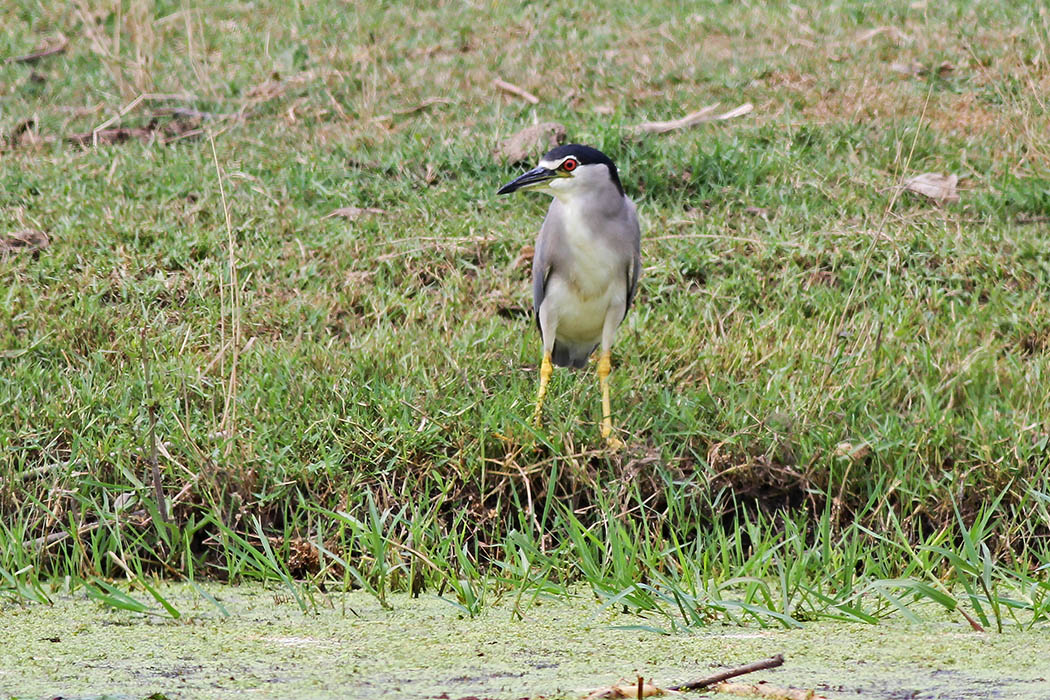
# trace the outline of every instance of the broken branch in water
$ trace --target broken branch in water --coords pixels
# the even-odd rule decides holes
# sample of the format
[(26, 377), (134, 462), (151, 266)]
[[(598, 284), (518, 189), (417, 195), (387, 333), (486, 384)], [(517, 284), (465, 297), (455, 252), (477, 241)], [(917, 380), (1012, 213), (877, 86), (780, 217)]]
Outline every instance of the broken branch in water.
[(676, 686), (670, 686), (669, 690), (681, 691), (702, 689), (735, 677), (761, 670), (779, 667), (785, 662), (781, 653), (767, 659), (750, 663), (742, 666), (725, 670), (708, 677), (695, 681), (681, 684)]
[[(610, 698), (640, 698), (668, 694), (676, 694), (681, 691), (708, 689), (720, 692), (739, 693), (741, 687), (762, 687), (743, 684), (728, 684), (723, 681), (742, 675), (783, 665), (784, 661), (782, 654), (778, 654), (773, 657), (722, 671), (711, 676), (699, 680), (665, 688), (658, 687), (650, 681), (646, 683), (640, 675), (636, 684), (623, 682), (594, 690), (583, 700), (596, 700)], [(764, 686), (763, 690), (773, 690), (774, 694), (765, 696), (785, 700), (819, 700), (813, 691)]]

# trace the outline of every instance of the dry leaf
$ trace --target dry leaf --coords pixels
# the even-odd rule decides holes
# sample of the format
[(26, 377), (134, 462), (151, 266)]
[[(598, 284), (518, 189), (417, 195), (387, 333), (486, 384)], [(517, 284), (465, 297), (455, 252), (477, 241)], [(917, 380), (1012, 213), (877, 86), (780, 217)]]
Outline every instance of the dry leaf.
[(34, 252), (48, 247), (50, 243), (48, 236), (44, 232), (26, 229), (8, 233), (5, 237), (0, 238), (0, 251)]
[(615, 684), (610, 686), (599, 688), (589, 693), (583, 700), (599, 700), (609, 698), (629, 698), (648, 697), (668, 695), (680, 695), (676, 692), (658, 687), (650, 681), (641, 683), (642, 691), (639, 697), (638, 683), (630, 683), (622, 680)]
[(545, 152), (565, 141), (567, 132), (562, 124), (554, 122), (545, 122), (524, 129), (502, 141), (496, 150), (495, 155), (510, 163), (516, 163), (527, 159), (537, 151)]
[(834, 454), (837, 457), (847, 457), (851, 462), (856, 462), (868, 456), (871, 452), (871, 447), (867, 442), (855, 445), (849, 442), (840, 442), (836, 447)]
[(956, 189), (959, 177), (953, 174), (945, 175), (937, 173), (925, 173), (906, 180), (903, 184), (906, 190), (920, 194), (936, 201), (947, 202), (958, 202), (959, 198)]
[[(909, 63), (901, 63), (895, 62), (890, 65), (890, 70), (904, 75), (913, 76), (919, 76), (928, 74), (931, 71), (924, 65), (916, 60)], [(950, 72), (955, 70), (955, 65), (945, 60), (937, 66), (935, 71), (938, 76), (942, 76)]]
[(896, 43), (900, 43), (908, 39), (907, 35), (897, 28), (892, 26), (882, 26), (866, 30), (857, 35), (854, 41), (856, 43), (861, 43), (866, 42), (879, 35), (886, 34)]
[(41, 141), (35, 130), (37, 126), (36, 119), (32, 117), (21, 121), (15, 125), (10, 134), (8, 142), (11, 147), (21, 147), (34, 145)]
[(174, 114), (172, 119), (162, 125), (156, 116), (144, 127), (119, 127), (96, 130), (68, 135), (65, 141), (87, 147), (98, 145), (114, 145), (135, 139), (147, 144), (155, 140), (164, 143), (201, 135), (202, 118), (184, 117), (179, 114)]
[(912, 76), (920, 75), (926, 72), (925, 66), (917, 61), (913, 61), (909, 63), (893, 63), (889, 66), (891, 71), (905, 75)]
[(517, 257), (508, 265), (508, 269), (511, 270), (517, 269), (520, 265), (527, 265), (531, 263), (534, 257), (534, 247), (531, 245), (526, 245), (521, 248)]
[(677, 120), (665, 121), (645, 122), (637, 125), (632, 129), (637, 133), (665, 133), (671, 131), (690, 127), (704, 122), (730, 119), (750, 113), (754, 106), (750, 103), (743, 104), (732, 110), (718, 115), (713, 114), (719, 103), (716, 103), (689, 114)]
[(323, 218), (342, 217), (350, 221), (355, 221), (364, 216), (369, 215), (378, 215), (385, 214), (387, 210), (371, 207), (364, 207), (346, 206), (334, 210)]

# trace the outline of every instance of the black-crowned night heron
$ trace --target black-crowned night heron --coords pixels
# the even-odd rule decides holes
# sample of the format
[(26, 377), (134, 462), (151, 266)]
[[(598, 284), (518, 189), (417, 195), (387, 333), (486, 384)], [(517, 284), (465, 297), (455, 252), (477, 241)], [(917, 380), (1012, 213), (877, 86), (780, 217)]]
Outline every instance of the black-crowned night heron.
[(625, 195), (615, 165), (605, 154), (589, 146), (570, 144), (557, 147), (543, 156), (538, 166), (502, 187), (497, 194), (506, 194), (525, 189), (542, 191), (554, 196), (535, 243), (533, 266), (533, 303), (544, 349), (534, 416), (535, 426), (540, 427), (543, 404), (554, 365), (581, 369), (597, 346), (602, 346), (596, 369), (602, 393), (602, 436), (613, 449), (623, 444), (613, 435), (608, 380), (611, 369), (611, 351), (616, 332), (634, 297), (640, 272), (640, 230), (634, 203)]

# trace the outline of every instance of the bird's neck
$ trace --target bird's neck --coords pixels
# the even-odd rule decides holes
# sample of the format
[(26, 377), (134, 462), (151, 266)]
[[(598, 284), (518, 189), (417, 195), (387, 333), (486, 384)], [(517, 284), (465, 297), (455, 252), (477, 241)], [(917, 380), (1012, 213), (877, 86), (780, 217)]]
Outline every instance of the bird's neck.
[(613, 216), (619, 213), (624, 205), (624, 196), (614, 186), (596, 188), (586, 192), (574, 192), (570, 193), (554, 191), (554, 195), (565, 210), (571, 215), (585, 219), (603, 216)]

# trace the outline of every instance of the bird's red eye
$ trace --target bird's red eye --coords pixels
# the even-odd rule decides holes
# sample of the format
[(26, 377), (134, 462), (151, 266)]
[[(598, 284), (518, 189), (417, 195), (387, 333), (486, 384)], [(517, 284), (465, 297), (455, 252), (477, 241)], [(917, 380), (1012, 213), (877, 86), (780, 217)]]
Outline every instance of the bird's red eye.
[(572, 172), (578, 166), (578, 162), (572, 158), (568, 158), (562, 163), (561, 167), (564, 171), (568, 172)]

